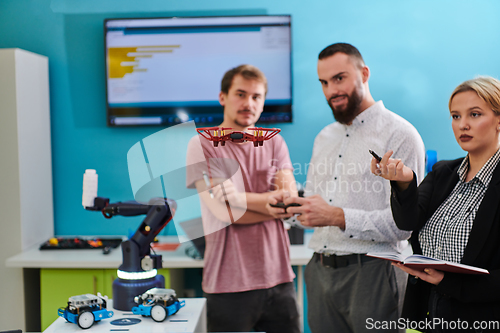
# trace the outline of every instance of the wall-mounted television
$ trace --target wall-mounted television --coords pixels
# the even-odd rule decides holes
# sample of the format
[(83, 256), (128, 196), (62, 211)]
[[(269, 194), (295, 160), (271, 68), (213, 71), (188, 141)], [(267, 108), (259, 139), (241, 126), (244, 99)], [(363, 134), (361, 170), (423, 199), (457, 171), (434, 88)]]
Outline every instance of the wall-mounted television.
[(218, 101), (221, 79), (226, 71), (242, 64), (252, 64), (262, 70), (268, 79), (268, 91), (264, 110), (258, 123), (283, 123), (292, 121), (291, 39), (291, 15), (195, 17), (106, 19), (104, 23), (105, 36), (107, 121), (108, 126), (123, 126), (154, 125), (169, 126), (192, 120), (199, 126), (218, 125), (223, 121), (223, 111)]

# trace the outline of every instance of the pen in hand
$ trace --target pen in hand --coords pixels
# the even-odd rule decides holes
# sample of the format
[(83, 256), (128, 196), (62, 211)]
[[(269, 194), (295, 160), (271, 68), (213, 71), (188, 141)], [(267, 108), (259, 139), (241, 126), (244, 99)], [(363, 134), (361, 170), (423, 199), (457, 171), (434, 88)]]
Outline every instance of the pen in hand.
[(377, 154), (373, 151), (371, 150), (369, 150), (370, 154), (378, 161), (376, 162), (380, 162), (382, 158)]
[(203, 172), (203, 177), (207, 187), (209, 193), (211, 198), (213, 199), (214, 197), (210, 180), (206, 172), (204, 170)]

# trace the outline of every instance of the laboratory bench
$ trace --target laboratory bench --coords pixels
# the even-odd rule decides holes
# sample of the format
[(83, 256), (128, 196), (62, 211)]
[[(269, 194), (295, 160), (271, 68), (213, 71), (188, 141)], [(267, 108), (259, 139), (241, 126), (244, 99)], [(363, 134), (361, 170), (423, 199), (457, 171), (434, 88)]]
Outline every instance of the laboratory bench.
[[(87, 293), (97, 294), (97, 292), (112, 298), (112, 284), (116, 277), (116, 271), (122, 262), (122, 255), (120, 246), (106, 255), (100, 249), (56, 250), (40, 250), (38, 245), (29, 249), (7, 259), (6, 266), (11, 267), (23, 268), (23, 275), (24, 279), (27, 329), (33, 331), (39, 330), (44, 331), (57, 317), (57, 309), (66, 305), (69, 297)], [(173, 251), (155, 251), (162, 256), (163, 268), (157, 271), (165, 277), (165, 287), (174, 289), (181, 298), (184, 294), (184, 269), (203, 268), (204, 260), (194, 259), (186, 254), (186, 249), (192, 245), (191, 241), (181, 244)], [(303, 266), (308, 263), (313, 254), (312, 250), (305, 245), (290, 245), (290, 257), (292, 266), (297, 266), (297, 298), (300, 309), (299, 313), (303, 314), (304, 295)], [(177, 241), (177, 236), (161, 236), (158, 241), (168, 243)], [(307, 232), (303, 243), (308, 244)]]

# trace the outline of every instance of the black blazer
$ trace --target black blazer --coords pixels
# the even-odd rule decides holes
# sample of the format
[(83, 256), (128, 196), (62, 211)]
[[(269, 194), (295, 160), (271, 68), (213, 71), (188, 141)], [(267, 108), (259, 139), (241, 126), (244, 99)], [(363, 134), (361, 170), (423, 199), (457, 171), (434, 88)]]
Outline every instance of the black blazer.
[[(500, 164), (495, 168), (491, 181), (476, 215), (463, 256), (461, 263), (482, 268), (489, 270), (490, 275), (470, 275), (445, 272), (443, 280), (437, 285), (436, 290), (440, 293), (450, 298), (453, 312), (460, 320), (500, 320)], [(452, 161), (441, 161), (435, 164), (432, 170), (417, 188), (415, 177), (413, 182), (407, 190), (399, 192), (396, 185), (392, 183), (391, 207), (396, 224), (400, 229), (413, 231), (410, 241), (413, 249), (414, 253), (423, 254), (418, 239), (418, 233), (436, 210), (452, 191), (459, 179), (457, 172), (463, 158)], [(409, 277), (402, 316), (411, 320), (424, 320), (428, 311), (428, 299), (432, 285), (426, 282)]]

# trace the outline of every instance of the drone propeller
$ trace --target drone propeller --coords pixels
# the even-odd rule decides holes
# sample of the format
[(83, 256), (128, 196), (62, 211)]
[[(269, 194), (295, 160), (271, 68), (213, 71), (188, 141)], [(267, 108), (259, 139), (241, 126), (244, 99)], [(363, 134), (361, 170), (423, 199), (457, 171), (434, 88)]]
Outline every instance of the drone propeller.
[(213, 142), (215, 148), (220, 143), (223, 147), (226, 141), (230, 141), (240, 143), (249, 141), (253, 142), (255, 147), (262, 146), (264, 141), (268, 140), (272, 138), (280, 132), (281, 130), (277, 128), (270, 128), (254, 127), (248, 129), (253, 131), (253, 134), (248, 133), (240, 131), (232, 131), (226, 134), (226, 131), (232, 130), (232, 128), (222, 127), (205, 127), (201, 128), (198, 128), (197, 131), (202, 137), (208, 140)]

